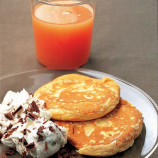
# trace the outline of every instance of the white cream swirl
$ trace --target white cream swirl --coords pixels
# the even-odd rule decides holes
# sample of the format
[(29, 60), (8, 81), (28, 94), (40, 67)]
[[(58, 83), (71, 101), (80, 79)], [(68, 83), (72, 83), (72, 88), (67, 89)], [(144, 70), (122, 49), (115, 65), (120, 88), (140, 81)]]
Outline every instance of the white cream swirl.
[(50, 120), (51, 116), (48, 110), (44, 109), (44, 101), (36, 98), (32, 95), (27, 93), (24, 89), (19, 93), (17, 93), (10, 91), (5, 96), (3, 101), (0, 105), (0, 132), (3, 136), (1, 140), (3, 144), (9, 147), (14, 148), (14, 146), (21, 155), (26, 156), (30, 155), (34, 157), (41, 158), (49, 157), (58, 151), (62, 147), (66, 144), (67, 140), (67, 133), (65, 128), (58, 126)]

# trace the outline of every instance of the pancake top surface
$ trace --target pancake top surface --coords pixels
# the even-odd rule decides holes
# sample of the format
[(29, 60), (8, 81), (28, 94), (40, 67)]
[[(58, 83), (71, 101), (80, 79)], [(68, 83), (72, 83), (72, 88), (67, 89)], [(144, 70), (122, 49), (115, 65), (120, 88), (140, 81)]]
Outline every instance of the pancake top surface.
[[(88, 150), (85, 152), (88, 152), (89, 148), (97, 151), (98, 147), (101, 147), (103, 151), (106, 151), (107, 146), (109, 152), (117, 152), (120, 150), (124, 150), (121, 148), (125, 148), (129, 147), (129, 143), (131, 146), (131, 141), (132, 141), (140, 134), (142, 127), (142, 115), (136, 108), (126, 101), (121, 99), (120, 102), (116, 108), (111, 112), (105, 116), (101, 118), (95, 120), (80, 122), (70, 122), (56, 121), (57, 124), (66, 127), (68, 131), (68, 138), (71, 143), (78, 149), (79, 149), (79, 153), (83, 148), (83, 151)], [(110, 150), (109, 144), (113, 144), (111, 143), (115, 143), (115, 144), (111, 150), (111, 151)], [(104, 156), (109, 155), (113, 155), (108, 153), (104, 154)], [(94, 155), (96, 154), (94, 150)]]
[(78, 121), (94, 119), (100, 117), (104, 115), (110, 111), (115, 108), (115, 107), (119, 101), (120, 93), (120, 89), (117, 83), (111, 79), (110, 78), (96, 79), (81, 75), (73, 74), (68, 74), (70, 75), (66, 75), (59, 77), (38, 89), (35, 93), (35, 96), (46, 101), (46, 106), (48, 110), (49, 108), (52, 115), (53, 119), (66, 120)]

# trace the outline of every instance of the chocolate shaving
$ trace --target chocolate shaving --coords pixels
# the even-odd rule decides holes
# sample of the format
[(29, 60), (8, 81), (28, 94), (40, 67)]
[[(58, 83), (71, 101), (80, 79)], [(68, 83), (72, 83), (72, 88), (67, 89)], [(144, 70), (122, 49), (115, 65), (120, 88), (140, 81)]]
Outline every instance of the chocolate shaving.
[(55, 124), (56, 128), (60, 130), (61, 132), (61, 129), (59, 128), (60, 127)]
[(11, 113), (7, 113), (5, 114), (4, 114), (7, 119), (12, 120), (13, 120), (13, 117)]
[(2, 133), (0, 133), (0, 144), (1, 142), (1, 138), (3, 137)]
[(28, 110), (26, 108), (24, 112), (26, 115), (28, 112)]
[(25, 129), (21, 132), (25, 135), (26, 135), (27, 129)]
[(2, 135), (4, 134), (0, 133), (0, 139), (4, 136)]
[(44, 126), (40, 126), (42, 127), (39, 127), (38, 132), (43, 133)]
[(17, 130), (18, 126), (15, 128), (13, 128), (8, 131), (5, 135), (4, 138), (6, 138), (10, 136), (13, 132)]
[(54, 132), (54, 128), (53, 127), (49, 127), (49, 130), (52, 132)]
[(21, 104), (12, 114), (14, 117), (15, 115), (15, 114), (21, 110), (23, 108)]
[(31, 113), (29, 113), (28, 117), (33, 120), (37, 119), (38, 117), (38, 115)]
[(7, 131), (12, 128), (13, 124), (12, 126), (11, 122), (7, 128)]
[(33, 112), (34, 111), (39, 113), (40, 112), (39, 108), (35, 102), (34, 100), (31, 104), (31, 112)]
[(21, 138), (20, 137), (19, 142), (22, 142), (24, 140)]
[(25, 123), (27, 122), (27, 116), (28, 118), (27, 114), (24, 119)]
[(32, 132), (28, 129), (26, 130), (30, 133)]
[(43, 141), (44, 138), (43, 135), (41, 135), (38, 131), (37, 134), (39, 137), (38, 136), (38, 141), (37, 142)]
[(44, 124), (48, 122), (48, 120), (44, 122), (42, 123)]
[(28, 144), (25, 138), (23, 136), (23, 140), (22, 140), (24, 145), (27, 146)]
[(45, 144), (45, 153), (48, 149), (48, 145), (46, 141)]
[(18, 122), (23, 124), (24, 122), (23, 123), (23, 118), (21, 118), (21, 120), (20, 118)]
[(77, 151), (69, 144), (68, 144), (63, 148), (61, 148), (57, 154), (57, 158), (75, 158), (82, 157), (81, 154), (80, 156), (78, 152), (77, 154)]
[(31, 143), (25, 146), (27, 151), (28, 152), (33, 151), (31, 150), (35, 149), (35, 144), (33, 143), (35, 142)]

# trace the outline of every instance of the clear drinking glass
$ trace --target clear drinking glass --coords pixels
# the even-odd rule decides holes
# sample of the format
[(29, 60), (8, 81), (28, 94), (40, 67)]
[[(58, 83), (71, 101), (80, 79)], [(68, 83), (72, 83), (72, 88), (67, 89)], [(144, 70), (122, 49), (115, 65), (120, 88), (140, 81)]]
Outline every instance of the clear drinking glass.
[(36, 53), (38, 61), (42, 64), (49, 67), (78, 67), (84, 65), (87, 61), (89, 57), (90, 53), (92, 35), (94, 19), (95, 11), (95, 4), (96, 0), (31, 0), (32, 16), (35, 43), (36, 49)]

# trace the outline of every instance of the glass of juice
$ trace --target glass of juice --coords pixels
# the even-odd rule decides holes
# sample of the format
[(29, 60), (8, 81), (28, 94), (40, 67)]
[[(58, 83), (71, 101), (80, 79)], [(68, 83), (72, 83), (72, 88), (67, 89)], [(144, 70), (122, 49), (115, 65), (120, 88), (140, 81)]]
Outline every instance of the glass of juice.
[(79, 67), (83, 65), (87, 62), (90, 55), (91, 42), (92, 36), (93, 27), (95, 11), (95, 0), (31, 0), (32, 14), (32, 19), (34, 34), (35, 43), (36, 51), (37, 58), (40, 63), (48, 67)]

